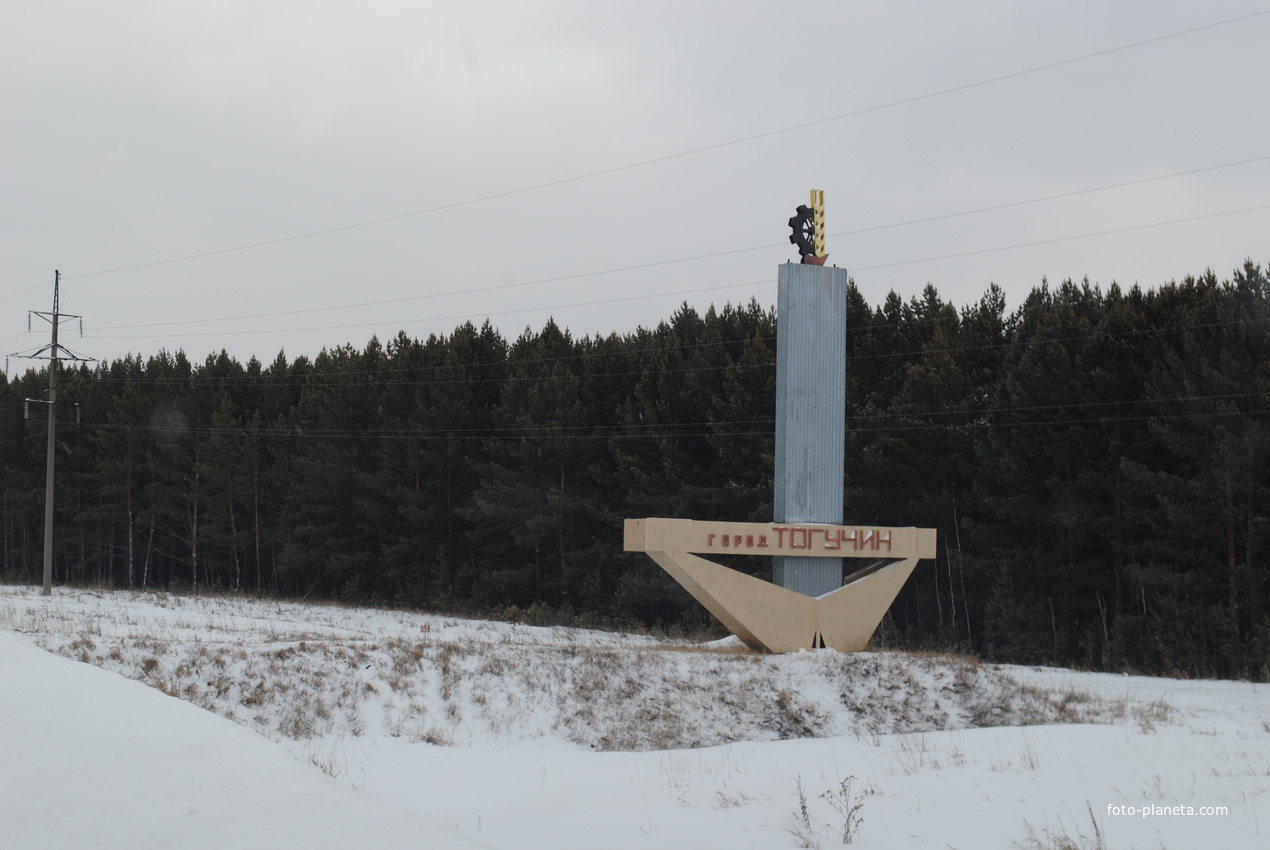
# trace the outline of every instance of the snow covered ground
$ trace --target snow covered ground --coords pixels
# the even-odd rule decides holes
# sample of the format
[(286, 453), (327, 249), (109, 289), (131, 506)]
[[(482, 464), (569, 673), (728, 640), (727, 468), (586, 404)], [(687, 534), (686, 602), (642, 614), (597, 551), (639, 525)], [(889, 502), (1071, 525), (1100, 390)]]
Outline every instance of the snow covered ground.
[(264, 739), (225, 720), (121, 677), (45, 653), (9, 633), (0, 633), (0, 845), (6, 848), (77, 848), (168, 850), (175, 848), (345, 848), (366, 845), (390, 848), (474, 848), (483, 846), (437, 824), (350, 789), (297, 762)]
[[(1270, 685), (1182, 681), (981, 664), (972, 660), (895, 653), (754, 655), (731, 643), (697, 646), (651, 637), (456, 619), (431, 615), (239, 599), (58, 589), (49, 599), (29, 587), (0, 587), (0, 847), (13, 847), (473, 846), (463, 836), (496, 848), (760, 848), (840, 846), (848, 826), (856, 848), (1270, 847)], [(118, 673), (120, 677), (38, 652), (30, 644)]]

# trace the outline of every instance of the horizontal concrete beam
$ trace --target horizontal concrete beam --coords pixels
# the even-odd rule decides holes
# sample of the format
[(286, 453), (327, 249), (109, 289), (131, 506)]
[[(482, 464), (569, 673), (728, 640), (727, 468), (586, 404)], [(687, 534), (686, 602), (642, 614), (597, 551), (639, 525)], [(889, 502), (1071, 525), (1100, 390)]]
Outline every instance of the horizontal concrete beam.
[(624, 550), (634, 552), (679, 552), (744, 555), (892, 559), (934, 558), (936, 554), (936, 530), (932, 529), (833, 525), (802, 523), (753, 523), (713, 522), (665, 518), (626, 519), (624, 526)]

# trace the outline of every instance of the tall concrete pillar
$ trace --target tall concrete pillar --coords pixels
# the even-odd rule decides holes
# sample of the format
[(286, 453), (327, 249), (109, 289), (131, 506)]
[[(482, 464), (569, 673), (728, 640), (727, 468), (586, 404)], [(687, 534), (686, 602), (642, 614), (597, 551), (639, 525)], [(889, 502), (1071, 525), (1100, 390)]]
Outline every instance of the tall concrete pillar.
[[(790, 263), (779, 266), (778, 287), (774, 522), (781, 523), (822, 523), (840, 525), (843, 520), (847, 269)], [(842, 586), (842, 560), (834, 558), (778, 556), (773, 559), (773, 583), (815, 598)]]

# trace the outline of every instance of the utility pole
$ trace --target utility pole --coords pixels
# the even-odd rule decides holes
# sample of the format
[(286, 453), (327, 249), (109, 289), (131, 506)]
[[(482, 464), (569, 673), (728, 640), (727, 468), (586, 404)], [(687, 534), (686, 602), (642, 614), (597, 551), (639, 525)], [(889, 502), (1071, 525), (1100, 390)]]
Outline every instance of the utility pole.
[(54, 483), (56, 432), (57, 380), (59, 360), (63, 358), (80, 362), (89, 362), (90, 358), (79, 357), (59, 343), (59, 326), (62, 318), (80, 319), (82, 337), (82, 317), (60, 313), (60, 272), (55, 270), (53, 305), (52, 313), (32, 311), (28, 314), (47, 320), (51, 325), (51, 343), (30, 354), (15, 354), (10, 356), (29, 359), (46, 359), (50, 361), (48, 399), (27, 399), (28, 402), (46, 403), (48, 407), (44, 533), (43, 550), (43, 580), (42, 595), (50, 596), (52, 591), (54, 500)]
[(56, 401), (59, 354), (58, 332), (60, 321), (59, 306), (60, 272), (55, 269), (54, 295), (51, 322), (51, 356), (49, 370), (47, 443), (46, 452), (46, 472), (42, 595), (50, 596), (52, 588), (54, 493), (54, 478), (56, 435)]

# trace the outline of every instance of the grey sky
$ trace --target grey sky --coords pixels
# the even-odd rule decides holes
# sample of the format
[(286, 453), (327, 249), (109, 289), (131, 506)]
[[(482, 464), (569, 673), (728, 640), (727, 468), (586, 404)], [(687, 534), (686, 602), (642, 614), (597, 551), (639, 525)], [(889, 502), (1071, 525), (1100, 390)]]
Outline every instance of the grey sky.
[[(776, 265), (793, 257), (785, 222), (812, 188), (825, 189), (831, 235), (1270, 156), (1270, 14), (938, 96), (559, 185), (277, 244), (109, 273), (102, 272), (408, 214), (655, 159), (933, 93), (1262, 11), (1266, 1), (761, 3), (79, 2), (0, 0), (0, 350), (27, 351), (47, 342), (47, 325), (26, 326), (27, 309), (49, 310), (53, 268), (63, 271), (62, 310), (84, 316), (84, 338), (66, 342), (97, 359), (183, 348), (196, 361), (223, 347), (236, 357), (314, 354), (322, 347), (449, 331), (462, 320), (491, 320), (510, 337), (553, 316), (577, 335), (653, 325), (681, 303), (774, 302)], [(929, 282), (957, 305), (976, 300), (996, 281), (1015, 305), (1042, 277), (1151, 286), (1210, 268), (1224, 277), (1246, 257), (1270, 262), (1270, 209), (1234, 212), (1270, 204), (1270, 158), (1256, 162), (1024, 206), (829, 238), (830, 261), (847, 267), (872, 303), (893, 289), (908, 299)], [(589, 273), (748, 248), (725, 256), (598, 274)]]

